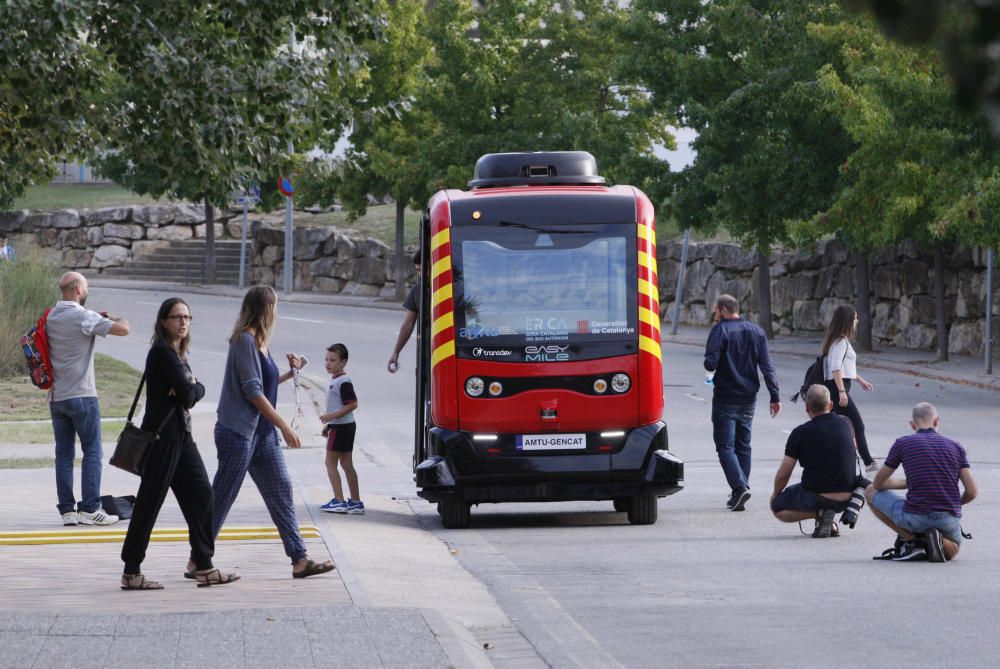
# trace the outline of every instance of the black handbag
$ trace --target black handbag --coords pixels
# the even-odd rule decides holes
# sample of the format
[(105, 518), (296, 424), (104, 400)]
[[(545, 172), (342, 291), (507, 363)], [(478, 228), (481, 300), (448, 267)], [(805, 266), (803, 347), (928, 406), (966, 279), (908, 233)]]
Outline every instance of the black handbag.
[(132, 419), (147, 376), (144, 373), (127, 417), (127, 422), (118, 438), (115, 450), (109, 462), (113, 466), (141, 477), (144, 473), (146, 460), (150, 449), (159, 438), (159, 434), (173, 414), (174, 408), (169, 411), (155, 433), (143, 430), (133, 424)]

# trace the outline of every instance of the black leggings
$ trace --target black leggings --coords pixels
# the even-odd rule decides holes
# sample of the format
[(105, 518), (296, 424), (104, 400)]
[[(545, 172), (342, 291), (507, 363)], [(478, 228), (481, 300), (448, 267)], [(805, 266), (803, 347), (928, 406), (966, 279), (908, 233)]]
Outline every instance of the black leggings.
[(209, 569), (213, 567), (214, 540), (212, 524), (213, 492), (203, 461), (190, 433), (182, 430), (172, 430), (151, 447), (145, 473), (141, 480), (121, 555), (125, 565), (124, 574), (138, 574), (150, 540), (152, 530), (169, 488), (173, 491), (187, 523), (192, 557), (197, 569)]
[(845, 390), (848, 394), (848, 402), (846, 407), (842, 407), (839, 402), (840, 394), (834, 380), (828, 380), (824, 382), (830, 392), (834, 413), (847, 417), (852, 424), (859, 454), (865, 465), (870, 465), (873, 459), (870, 453), (865, 434), (865, 426), (853, 397), (850, 393), (853, 380), (844, 378), (843, 381)]

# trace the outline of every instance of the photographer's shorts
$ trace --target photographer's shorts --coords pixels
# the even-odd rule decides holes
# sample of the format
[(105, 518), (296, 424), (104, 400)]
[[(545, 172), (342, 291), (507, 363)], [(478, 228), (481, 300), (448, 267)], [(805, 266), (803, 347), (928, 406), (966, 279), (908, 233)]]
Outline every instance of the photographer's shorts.
[(356, 422), (352, 422), (341, 424), (332, 424), (328, 425), (327, 443), (327, 451), (332, 451), (342, 453), (352, 452), (354, 447), (354, 442), (356, 430)]
[(775, 513), (787, 510), (805, 512), (814, 512), (824, 509), (833, 509), (839, 512), (846, 507), (849, 500), (839, 501), (832, 500), (823, 497), (806, 489), (800, 483), (786, 487), (775, 499), (771, 506), (771, 510)]
[(962, 542), (960, 519), (947, 512), (933, 512), (926, 514), (917, 514), (904, 511), (905, 498), (903, 494), (890, 490), (876, 491), (872, 498), (872, 505), (890, 519), (898, 528), (921, 534), (932, 528), (936, 528), (940, 530), (943, 536), (958, 544)]

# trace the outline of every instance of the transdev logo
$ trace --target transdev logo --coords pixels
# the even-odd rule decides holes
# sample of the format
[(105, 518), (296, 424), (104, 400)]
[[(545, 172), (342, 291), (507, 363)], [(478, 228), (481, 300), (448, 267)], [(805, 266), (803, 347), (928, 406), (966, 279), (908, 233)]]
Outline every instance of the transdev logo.
[(478, 357), (504, 357), (512, 355), (513, 351), (505, 349), (485, 349), (481, 347), (475, 347), (472, 351), (473, 356)]

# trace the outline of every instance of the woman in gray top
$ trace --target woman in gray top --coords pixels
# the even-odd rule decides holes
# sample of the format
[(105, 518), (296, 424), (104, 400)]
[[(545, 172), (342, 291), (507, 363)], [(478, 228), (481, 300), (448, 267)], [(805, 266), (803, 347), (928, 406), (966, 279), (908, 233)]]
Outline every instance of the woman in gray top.
[[(244, 298), (239, 316), (231, 336), (214, 435), (218, 456), (218, 468), (213, 481), (213, 536), (217, 536), (248, 472), (257, 486), (282, 539), (285, 551), (292, 563), (292, 576), (297, 579), (334, 570), (333, 561), (318, 563), (308, 558), (295, 514), (291, 481), (277, 440), (276, 429), (280, 430), (287, 444), (295, 449), (300, 446), (299, 437), (275, 409), (278, 385), (292, 377), (293, 370), (280, 374), (268, 347), (277, 318), (277, 295), (271, 287), (258, 286), (249, 289)], [(287, 353), (288, 364), (293, 368), (301, 368), (301, 358)], [(189, 575), (195, 565), (191, 562), (188, 566)]]

